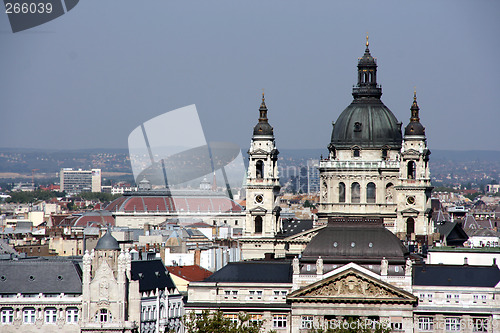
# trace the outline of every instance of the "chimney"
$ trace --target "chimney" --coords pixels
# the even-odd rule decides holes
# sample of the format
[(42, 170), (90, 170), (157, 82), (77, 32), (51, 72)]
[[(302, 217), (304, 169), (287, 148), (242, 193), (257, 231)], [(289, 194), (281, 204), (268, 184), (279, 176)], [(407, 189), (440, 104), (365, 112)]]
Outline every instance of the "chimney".
[(198, 248), (196, 248), (194, 254), (194, 264), (200, 266), (201, 260), (201, 250)]
[(273, 260), (274, 258), (274, 253), (265, 253), (265, 260)]

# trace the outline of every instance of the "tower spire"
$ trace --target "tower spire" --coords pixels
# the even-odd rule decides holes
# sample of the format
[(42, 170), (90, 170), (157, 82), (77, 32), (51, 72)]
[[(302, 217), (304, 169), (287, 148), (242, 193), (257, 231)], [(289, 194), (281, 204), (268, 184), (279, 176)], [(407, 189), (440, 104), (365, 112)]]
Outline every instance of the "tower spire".
[(266, 105), (265, 102), (265, 97), (264, 90), (263, 88), (262, 97), (262, 101), (259, 110), (260, 113), (259, 122), (263, 122), (267, 123), (268, 122), (267, 113), (268, 110)]
[(369, 35), (367, 31), (366, 40), (366, 47), (368, 50), (369, 44)]
[(410, 111), (411, 109), (411, 116), (410, 121), (413, 122), (418, 122), (420, 121), (419, 116), (419, 107), (417, 102), (416, 91), (416, 87), (414, 90), (414, 94), (413, 101)]

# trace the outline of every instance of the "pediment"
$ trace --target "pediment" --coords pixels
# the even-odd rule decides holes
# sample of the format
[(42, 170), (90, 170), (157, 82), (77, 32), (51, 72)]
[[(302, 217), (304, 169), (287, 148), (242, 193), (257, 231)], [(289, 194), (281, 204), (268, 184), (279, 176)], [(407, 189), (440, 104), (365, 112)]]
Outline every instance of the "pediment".
[(401, 289), (357, 270), (353, 268), (349, 269), (295, 291), (288, 296), (288, 300), (292, 302), (316, 302), (339, 303), (389, 303), (412, 304), (417, 303), (417, 297)]
[(252, 214), (260, 215), (262, 214), (264, 214), (268, 211), (266, 209), (260, 206), (258, 206), (249, 210)]
[(407, 149), (409, 150), (405, 150), (404, 155), (420, 155), (420, 152), (414, 149)]
[(299, 241), (308, 242), (315, 236), (316, 236), (319, 231), (326, 227), (326, 226), (327, 225), (319, 227), (310, 229), (293, 235), (286, 238), (284, 239), (287, 241)]
[(269, 152), (264, 150), (260, 148), (255, 149), (251, 154), (254, 155), (265, 155), (269, 154)]
[(401, 213), (405, 214), (418, 215), (419, 213), (419, 211), (415, 209), (411, 208), (407, 208), (407, 209), (401, 211)]

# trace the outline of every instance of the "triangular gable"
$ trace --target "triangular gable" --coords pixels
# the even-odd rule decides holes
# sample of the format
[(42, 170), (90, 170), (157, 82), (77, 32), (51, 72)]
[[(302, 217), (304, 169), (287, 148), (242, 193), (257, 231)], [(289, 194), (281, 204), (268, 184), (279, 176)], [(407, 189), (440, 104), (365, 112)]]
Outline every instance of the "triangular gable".
[(401, 211), (401, 213), (406, 214), (417, 214), (418, 216), (419, 211), (412, 208), (408, 208), (406, 209)]
[(259, 215), (262, 214), (264, 214), (268, 211), (265, 208), (258, 206), (254, 208), (249, 210), (251, 213)]
[(264, 155), (270, 154), (268, 152), (260, 148), (257, 149), (252, 152), (253, 155), (261, 154)]
[(417, 303), (417, 297), (403, 290), (362, 272), (352, 267), (341, 272), (304, 287), (291, 293), (287, 298), (290, 302), (316, 302), (339, 303), (386, 303), (413, 304)]
[(419, 152), (414, 149), (409, 149), (404, 151), (404, 155), (420, 155), (420, 152)]

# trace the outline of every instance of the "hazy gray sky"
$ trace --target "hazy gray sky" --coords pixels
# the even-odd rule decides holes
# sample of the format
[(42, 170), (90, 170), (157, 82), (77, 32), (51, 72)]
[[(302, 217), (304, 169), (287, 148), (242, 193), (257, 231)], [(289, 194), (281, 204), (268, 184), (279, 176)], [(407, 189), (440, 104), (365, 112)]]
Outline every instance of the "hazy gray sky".
[(356, 81), (357, 58), (363, 55), (366, 31), (370, 36), (370, 51), (378, 60), (378, 80), (383, 89), (382, 100), (405, 126), (408, 122), (414, 86), (416, 85), (421, 114), (431, 149), (481, 149), (500, 150), (499, 111), (500, 71), (498, 60), (500, 53), (500, 1), (300, 1), (280, 0), (252, 1), (82, 0), (72, 11), (53, 21), (25, 32), (12, 33), (5, 12), (0, 13), (0, 147), (22, 147), (61, 149), (106, 147), (126, 148), (129, 133), (142, 123), (167, 111), (195, 103), (208, 141), (231, 141), (247, 149), (257, 119), (261, 90), (265, 88), (270, 122), (274, 127), (278, 148), (326, 148), (331, 134), (331, 124), (352, 100), (351, 90)]

